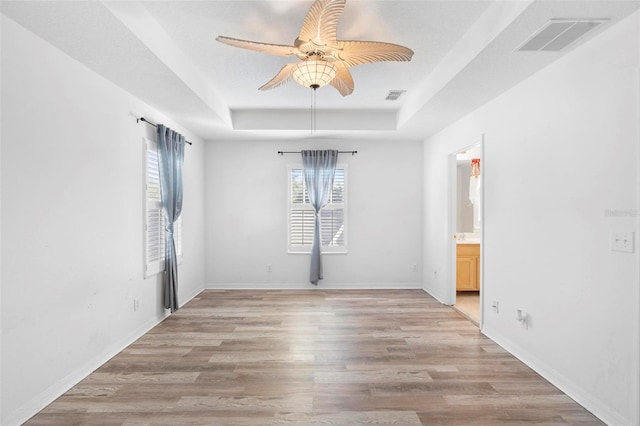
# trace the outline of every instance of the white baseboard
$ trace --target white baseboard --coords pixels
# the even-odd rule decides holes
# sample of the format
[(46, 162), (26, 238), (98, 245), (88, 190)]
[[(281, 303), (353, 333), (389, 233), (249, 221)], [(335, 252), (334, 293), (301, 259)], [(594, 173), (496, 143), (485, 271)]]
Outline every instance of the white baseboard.
[[(200, 288), (196, 289), (189, 294), (187, 296), (185, 302), (184, 302), (179, 306), (182, 307), (188, 303), (190, 301), (201, 293), (204, 289), (205, 288)], [(164, 317), (168, 316), (168, 314)]]
[(434, 292), (430, 289), (425, 286), (424, 288), (423, 286), (423, 290), (443, 305), (452, 306), (445, 302), (446, 298), (443, 298), (441, 294)]
[[(21, 425), (93, 372), (143, 335), (165, 319), (170, 314), (166, 313), (165, 315), (159, 315), (152, 318), (147, 321), (123, 338), (111, 345), (101, 353), (89, 360), (66, 376), (49, 387), (3, 419), (2, 424), (6, 426), (17, 426)], [(183, 303), (183, 305), (202, 292), (202, 289), (198, 289), (187, 297), (187, 301)]]
[(529, 353), (493, 328), (485, 325), (482, 330), (483, 335), (484, 334), (532, 369), (594, 415), (604, 422), (609, 425), (630, 425), (635, 423), (632, 420), (623, 418), (619, 413), (613, 412), (610, 408), (594, 397), (572, 381), (539, 359)]
[(205, 285), (205, 289), (226, 290), (318, 290), (332, 290), (337, 289), (344, 290), (367, 289), (422, 289), (422, 283), (324, 283), (320, 282), (318, 286), (312, 284), (308, 283), (210, 283)]

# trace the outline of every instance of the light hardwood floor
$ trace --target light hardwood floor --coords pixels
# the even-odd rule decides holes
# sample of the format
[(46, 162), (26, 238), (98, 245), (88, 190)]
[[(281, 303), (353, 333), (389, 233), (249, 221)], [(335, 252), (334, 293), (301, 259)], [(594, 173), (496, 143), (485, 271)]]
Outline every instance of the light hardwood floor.
[(464, 292), (460, 291), (462, 292), (457, 292), (454, 308), (473, 322), (477, 325), (479, 325), (480, 319), (480, 300), (478, 291), (474, 292)]
[(212, 291), (208, 289), (29, 420), (27, 425), (352, 425), (365, 424), (410, 426), (414, 425), (601, 424), (594, 416), (479, 332), (478, 328), (451, 308), (442, 305), (420, 290), (327, 291), (323, 290), (282, 291)]

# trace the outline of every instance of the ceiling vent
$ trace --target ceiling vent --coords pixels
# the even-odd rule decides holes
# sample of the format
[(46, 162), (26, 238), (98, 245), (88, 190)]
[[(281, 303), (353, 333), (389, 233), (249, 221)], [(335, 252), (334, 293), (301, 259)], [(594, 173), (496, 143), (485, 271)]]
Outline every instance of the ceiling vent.
[(607, 19), (551, 19), (544, 27), (539, 30), (516, 50), (519, 51), (551, 51), (556, 52), (562, 50), (601, 24), (607, 21)]
[(406, 92), (406, 90), (390, 90), (385, 100), (392, 101), (396, 101), (402, 94)]

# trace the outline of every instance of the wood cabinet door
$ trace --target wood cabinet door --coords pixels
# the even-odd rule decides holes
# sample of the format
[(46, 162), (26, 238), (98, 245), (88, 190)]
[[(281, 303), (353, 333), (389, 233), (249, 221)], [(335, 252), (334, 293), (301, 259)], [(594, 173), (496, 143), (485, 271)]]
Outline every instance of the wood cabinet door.
[(477, 279), (477, 272), (478, 258), (475, 256), (458, 256), (456, 262), (456, 289), (459, 291), (465, 291), (478, 290)]

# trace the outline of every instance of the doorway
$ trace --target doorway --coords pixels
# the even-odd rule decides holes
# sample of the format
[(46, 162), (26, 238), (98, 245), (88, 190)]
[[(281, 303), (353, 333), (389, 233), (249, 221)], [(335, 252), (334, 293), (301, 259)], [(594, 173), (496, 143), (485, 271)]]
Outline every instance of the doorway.
[(449, 159), (449, 189), (450, 213), (448, 218), (450, 234), (449, 269), (450, 304), (459, 312), (481, 328), (483, 310), (482, 295), (483, 291), (482, 274), (483, 229), (482, 204), (483, 193), (482, 170), (483, 144), (481, 140), (475, 144), (450, 154)]

